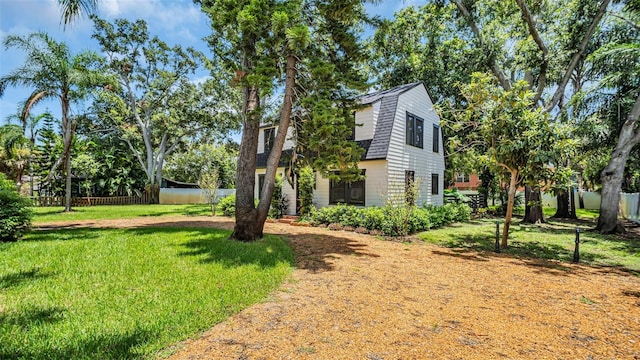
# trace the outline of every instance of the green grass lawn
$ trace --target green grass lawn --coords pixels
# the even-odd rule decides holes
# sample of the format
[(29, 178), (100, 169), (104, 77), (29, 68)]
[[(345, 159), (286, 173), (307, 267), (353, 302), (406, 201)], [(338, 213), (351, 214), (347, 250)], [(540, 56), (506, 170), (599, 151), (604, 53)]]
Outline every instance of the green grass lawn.
[[(74, 229), (33, 231), (21, 242), (0, 244), (0, 359), (22, 358), (27, 359), (110, 359), (149, 358), (157, 356), (169, 346), (199, 333), (251, 304), (262, 300), (292, 272), (294, 254), (282, 239), (270, 236), (253, 244), (228, 241), (229, 232), (215, 229), (150, 227), (133, 229)], [(185, 211), (175, 207), (152, 207), (154, 215)], [(128, 208), (125, 216), (142, 216)], [(106, 207), (93, 207), (83, 214)], [(57, 214), (46, 214), (45, 217), (54, 218)], [(115, 211), (110, 210), (106, 214), (114, 215)]]
[[(519, 224), (520, 219), (514, 219), (511, 225), (508, 249), (502, 251), (518, 257), (552, 259), (568, 262), (572, 262), (575, 243), (575, 233), (576, 227), (581, 228), (580, 241), (580, 262), (595, 265), (622, 267), (640, 274), (640, 238), (631, 234), (623, 235), (604, 235), (589, 230), (595, 227), (596, 212), (594, 217), (593, 211), (578, 211), (579, 221), (571, 221), (547, 219), (548, 223), (540, 225)], [(480, 219), (464, 224), (455, 224), (449, 227), (429, 231), (418, 234), (419, 238), (428, 242), (461, 250), (482, 251), (487, 255), (495, 250), (495, 222), (499, 220), (501, 232), (504, 219)]]
[(56, 221), (92, 220), (97, 219), (117, 219), (124, 218), (168, 216), (176, 215), (199, 216), (207, 216), (212, 214), (209, 205), (203, 204), (175, 205), (157, 205), (135, 205), (113, 206), (104, 206), (74, 207), (72, 212), (67, 213), (63, 212), (64, 207), (34, 207), (34, 223)]

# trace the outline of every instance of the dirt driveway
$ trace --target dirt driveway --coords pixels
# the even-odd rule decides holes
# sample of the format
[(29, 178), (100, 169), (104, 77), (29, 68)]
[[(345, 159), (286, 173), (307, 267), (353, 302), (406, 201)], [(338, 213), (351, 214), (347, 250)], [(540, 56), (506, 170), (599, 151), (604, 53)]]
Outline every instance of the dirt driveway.
[[(295, 252), (297, 267), (291, 279), (263, 303), (255, 305), (215, 326), (200, 337), (180, 344), (171, 359), (517, 359), (640, 359), (640, 277), (615, 269), (507, 257), (498, 254), (458, 251), (427, 244), (383, 241), (370, 236), (346, 232), (268, 223), (265, 232), (287, 236)], [(224, 218), (161, 217), (121, 221), (76, 222), (75, 226), (193, 226), (232, 227), (231, 220)]]

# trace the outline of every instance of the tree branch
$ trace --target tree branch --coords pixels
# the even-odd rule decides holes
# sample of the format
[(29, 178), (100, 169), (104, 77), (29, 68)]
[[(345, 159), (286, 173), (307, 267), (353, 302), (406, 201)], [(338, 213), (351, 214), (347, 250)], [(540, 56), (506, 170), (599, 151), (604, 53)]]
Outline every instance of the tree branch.
[(546, 84), (546, 78), (548, 66), (548, 62), (547, 58), (548, 54), (548, 50), (538, 31), (537, 30), (536, 25), (527, 6), (524, 2), (524, 0), (515, 0), (521, 10), (523, 19), (526, 23), (530, 34), (538, 46), (538, 47), (542, 53), (542, 62), (540, 66), (540, 74), (538, 78), (538, 84), (535, 96), (532, 103), (536, 105), (541, 98)]
[[(476, 37), (481, 48), (486, 49), (486, 45), (484, 39), (480, 30), (477, 25), (474, 21), (470, 13), (461, 0), (452, 0), (456, 5), (463, 16), (466, 20), (472, 31)], [(504, 72), (499, 66), (496, 61), (495, 56), (491, 55), (489, 57), (489, 65), (491, 70), (498, 79), (501, 86), (507, 91), (511, 89), (511, 84)]]
[(563, 78), (551, 100), (544, 109), (544, 112), (549, 112), (556, 106), (563, 95), (566, 87), (572, 75), (573, 71), (582, 57), (586, 49), (587, 45), (596, 29), (598, 24), (604, 15), (611, 0), (603, 0), (603, 1), (586, 32), (583, 39), (567, 68), (565, 71)]

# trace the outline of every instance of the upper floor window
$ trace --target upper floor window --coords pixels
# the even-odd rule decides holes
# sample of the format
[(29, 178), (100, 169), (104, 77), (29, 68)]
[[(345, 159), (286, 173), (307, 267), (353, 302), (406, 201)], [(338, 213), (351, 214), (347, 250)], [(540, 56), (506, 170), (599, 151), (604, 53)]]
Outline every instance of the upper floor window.
[(271, 149), (273, 145), (275, 136), (275, 129), (277, 128), (268, 128), (264, 129), (264, 152), (266, 153), (270, 152)]
[(406, 117), (406, 144), (420, 148), (423, 148), (423, 140), (424, 124), (424, 120), (412, 114), (407, 112)]
[(439, 146), (440, 140), (440, 130), (439, 126), (434, 124), (433, 127), (433, 152), (434, 152), (438, 153), (440, 149), (440, 144)]

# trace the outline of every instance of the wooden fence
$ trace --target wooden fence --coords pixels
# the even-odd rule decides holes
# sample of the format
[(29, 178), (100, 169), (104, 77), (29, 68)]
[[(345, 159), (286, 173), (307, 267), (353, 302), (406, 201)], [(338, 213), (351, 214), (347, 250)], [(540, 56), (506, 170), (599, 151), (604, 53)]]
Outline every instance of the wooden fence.
[[(143, 196), (124, 196), (102, 197), (71, 197), (71, 207), (79, 207), (95, 205), (123, 205), (144, 204), (148, 204), (149, 200), (145, 193)], [(39, 197), (31, 197), (34, 206), (44, 207), (51, 206), (65, 206), (65, 197), (45, 196), (41, 196)]]
[[(472, 208), (473, 212), (477, 212), (479, 208), (481, 208), (483, 204), (484, 200), (484, 194), (465, 194), (464, 196), (468, 198), (468, 200), (463, 202), (468, 204)], [(444, 203), (457, 203), (461, 201), (455, 196), (450, 195), (444, 195)]]

